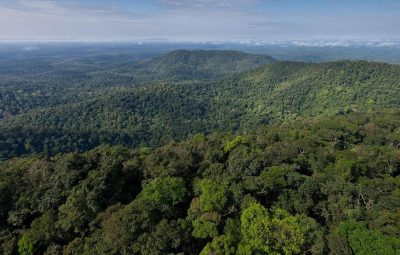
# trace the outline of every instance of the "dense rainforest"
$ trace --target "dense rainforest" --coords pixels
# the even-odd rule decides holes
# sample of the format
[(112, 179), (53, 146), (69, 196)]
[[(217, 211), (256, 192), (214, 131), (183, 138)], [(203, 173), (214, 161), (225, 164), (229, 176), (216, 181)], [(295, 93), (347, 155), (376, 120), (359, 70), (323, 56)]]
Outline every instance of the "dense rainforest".
[(233, 51), (206, 51), (202, 50), (192, 51), (177, 50), (164, 55), (159, 56), (155, 53), (140, 53), (124, 55), (122, 53), (107, 55), (98, 53), (81, 56), (69, 55), (42, 56), (38, 57), (6, 60), (0, 61), (0, 66), (5, 68), (0, 69), (0, 119), (18, 114), (24, 113), (36, 108), (53, 107), (65, 104), (81, 102), (89, 98), (94, 98), (114, 89), (124, 87), (130, 88), (151, 83), (157, 81), (190, 82), (201, 82), (220, 79), (238, 73), (250, 70), (277, 61), (267, 55), (256, 55)]
[[(101, 94), (79, 102), (32, 110), (27, 113), (9, 117), (0, 122), (0, 158), (8, 158), (24, 154), (42, 152), (48, 155), (54, 155), (60, 152), (85, 151), (101, 144), (122, 144), (128, 146), (160, 146), (173, 139), (180, 140), (194, 133), (210, 133), (216, 131), (245, 131), (273, 122), (297, 119), (303, 116), (330, 116), (356, 111), (368, 111), (400, 107), (400, 66), (381, 63), (340, 61), (318, 64), (311, 64), (292, 62), (278, 62), (265, 65), (255, 70), (232, 75), (231, 77), (216, 81), (205, 81), (187, 80), (176, 83), (168, 81), (141, 86), (112, 88), (107, 91), (96, 92)], [(206, 53), (201, 52), (202, 57), (195, 51), (190, 59), (187, 52), (182, 53), (178, 51), (167, 55), (175, 63), (200, 62)], [(159, 63), (161, 58), (166, 63), (165, 56), (155, 60)], [(174, 65), (164, 65), (170, 67), (174, 70)], [(236, 53), (227, 52), (229, 56)]]
[(71, 153), (54, 156), (35, 155), (11, 159), (0, 164), (0, 253), (28, 255), (37, 254), (234, 254), (360, 254), (389, 255), (400, 254), (400, 111), (395, 110), (386, 112), (354, 113), (331, 118), (311, 117), (290, 123), (270, 125), (240, 136), (227, 133), (197, 134), (182, 142), (173, 142), (155, 149), (145, 147), (130, 149), (120, 146), (102, 146), (84, 153)]
[(98, 255), (163, 254), (242, 255), (280, 254), (383, 255), (400, 255), (400, 65), (361, 61), (340, 61), (321, 63), (279, 61), (271, 57), (234, 51), (177, 50), (165, 54), (165, 48), (151, 51), (140, 51), (127, 47), (75, 50), (50, 46), (48, 50), (37, 53), (0, 52), (0, 123), (0, 254), (11, 255)]

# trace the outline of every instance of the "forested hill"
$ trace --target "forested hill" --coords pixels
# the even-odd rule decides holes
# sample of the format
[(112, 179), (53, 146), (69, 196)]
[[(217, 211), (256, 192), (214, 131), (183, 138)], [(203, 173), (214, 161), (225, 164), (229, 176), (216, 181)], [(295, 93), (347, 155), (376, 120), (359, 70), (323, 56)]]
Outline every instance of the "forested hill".
[(147, 85), (156, 81), (185, 82), (202, 82), (220, 79), (260, 67), (276, 61), (267, 55), (256, 55), (233, 51), (187, 51), (179, 50), (160, 56), (135, 54), (131, 55), (113, 54), (85, 54), (79, 57), (74, 54), (68, 55), (68, 51), (62, 55), (45, 55), (34, 58), (12, 57), (3, 59), (0, 63), (0, 119), (10, 116), (24, 113), (36, 108), (60, 106), (65, 104), (81, 102), (88, 98), (96, 97), (113, 90), (118, 87), (134, 87)]
[[(272, 118), (278, 114), (285, 118), (291, 115), (329, 115), (351, 111), (365, 111), (383, 107), (399, 107), (400, 103), (398, 99), (400, 95), (400, 66), (381, 63), (358, 61), (339, 61), (319, 64), (309, 64), (294, 62), (279, 62), (273, 65), (263, 67), (257, 70), (249, 72), (236, 78), (223, 81), (218, 89), (222, 93), (227, 91), (239, 98), (242, 104), (246, 100), (255, 111)], [(223, 104), (234, 102), (228, 96)], [(268, 115), (268, 110), (272, 112), (272, 116)]]
[(155, 79), (175, 81), (190, 80), (205, 80), (221, 78), (225, 76), (240, 72), (248, 71), (258, 67), (276, 62), (276, 60), (266, 55), (257, 55), (249, 54), (237, 51), (203, 50), (196, 50), (192, 51), (182, 50), (177, 50), (157, 58), (145, 62), (135, 67), (139, 75), (148, 76), (153, 80)]
[(175, 254), (197, 255), (292, 254), (320, 255), (325, 254), (356, 255), (398, 255), (400, 251), (400, 112), (390, 113), (381, 112), (364, 114), (354, 113), (345, 116), (305, 119), (289, 124), (269, 126), (242, 136), (214, 134), (208, 136), (196, 135), (189, 140), (154, 149), (147, 148), (135, 149), (103, 146), (82, 154), (73, 153), (52, 157), (34, 156), (18, 158), (0, 163), (0, 254), (7, 255), (74, 255), (79, 254), (98, 255)]
[(330, 116), (352, 112), (365, 112), (379, 109), (400, 107), (400, 66), (381, 63), (339, 61), (330, 63), (314, 64), (287, 62), (279, 62), (220, 81), (212, 82), (174, 84), (162, 83), (135, 88), (115, 89), (108, 93), (80, 103), (40, 110), (6, 119), (0, 122), (0, 159), (35, 152), (44, 152), (50, 155), (60, 152), (83, 151), (104, 143), (137, 146), (147, 145), (154, 146), (164, 144), (172, 139), (181, 139), (191, 134), (199, 132), (209, 133), (215, 131), (245, 131), (271, 122), (292, 120), (304, 116)]

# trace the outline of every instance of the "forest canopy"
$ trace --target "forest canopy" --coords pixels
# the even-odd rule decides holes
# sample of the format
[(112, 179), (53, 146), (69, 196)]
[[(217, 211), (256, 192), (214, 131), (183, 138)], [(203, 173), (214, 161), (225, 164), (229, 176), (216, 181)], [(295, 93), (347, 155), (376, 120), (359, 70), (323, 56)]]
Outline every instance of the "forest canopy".
[[(195, 133), (207, 134), (219, 131), (245, 132), (267, 124), (296, 120), (308, 116), (332, 116), (354, 112), (368, 112), (400, 107), (399, 66), (380, 63), (338, 61), (329, 63), (313, 64), (290, 62), (277, 62), (265, 65), (255, 70), (242, 73), (234, 73), (231, 77), (216, 81), (195, 80), (176, 82), (165, 81), (141, 86), (109, 88), (105, 91), (97, 92), (83, 101), (73, 94), (67, 97), (79, 101), (72, 103), (65, 103), (52, 107), (33, 108), (27, 112), (0, 120), (0, 160), (31, 153), (43, 153), (47, 155), (76, 151), (82, 152), (103, 144), (115, 145), (120, 144), (130, 147), (148, 146), (153, 147), (163, 145), (172, 140), (182, 140)], [(193, 52), (192, 54), (178, 51), (155, 60), (157, 66), (164, 62), (163, 70), (159, 67), (152, 69), (162, 72), (174, 67), (174, 63), (181, 67), (183, 63), (213, 63), (239, 56), (249, 61), (253, 59), (252, 55), (241, 55), (235, 52), (223, 52), (228, 56), (222, 57), (220, 53)], [(86, 89), (80, 88), (75, 92), (89, 93)], [(213, 60), (208, 62), (203, 61), (207, 56)]]
[(168, 54), (140, 52), (131, 55), (129, 47), (123, 51), (110, 49), (109, 55), (91, 49), (82, 56), (73, 51), (54, 54), (51, 46), (48, 55), (25, 54), (30, 57), (2, 53), (0, 73), (0, 254), (11, 255), (106, 255), (155, 254), (258, 255), (265, 254), (400, 255), (400, 66), (362, 61), (340, 61), (324, 63), (310, 63), (278, 61), (268, 56), (229, 51), (173, 51)]
[(38, 155), (11, 159), (0, 163), (0, 254), (36, 254), (383, 254), (400, 254), (400, 129), (400, 111), (392, 112), (357, 113), (331, 118), (308, 118), (291, 123), (270, 125), (240, 136), (227, 133), (214, 133), (206, 136), (199, 134), (179, 143), (174, 142), (162, 147), (130, 149), (120, 146), (102, 146), (84, 153), (68, 153), (51, 157)]

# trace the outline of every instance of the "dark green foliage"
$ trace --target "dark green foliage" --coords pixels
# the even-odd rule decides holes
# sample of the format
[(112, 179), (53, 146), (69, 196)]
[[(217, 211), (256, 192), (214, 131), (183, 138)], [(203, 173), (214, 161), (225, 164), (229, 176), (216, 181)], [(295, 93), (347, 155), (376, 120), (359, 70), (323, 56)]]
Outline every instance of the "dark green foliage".
[(235, 51), (222, 51), (218, 50), (210, 51), (174, 51), (169, 54), (158, 56), (166, 51), (153, 49), (142, 52), (125, 50), (119, 47), (98, 52), (80, 52), (79, 48), (69, 53), (65, 46), (63, 51), (48, 53), (49, 49), (45, 52), (38, 51), (36, 55), (32, 56), (28, 53), (20, 55), (14, 52), (6, 52), (7, 57), (0, 59), (0, 119), (27, 112), (33, 109), (58, 106), (66, 104), (82, 102), (89, 98), (97, 97), (120, 88), (134, 87), (158, 81), (172, 81), (176, 82), (191, 81), (206, 81), (218, 79), (276, 62), (273, 58), (263, 55), (248, 54)]
[(172, 81), (195, 80), (211, 80), (221, 78), (230, 75), (234, 73), (247, 71), (264, 65), (276, 62), (276, 60), (266, 55), (254, 55), (236, 51), (198, 50), (193, 51), (181, 50), (177, 50), (160, 57), (138, 65), (135, 69), (137, 69), (139, 74), (144, 76), (149, 80), (167, 80)]
[[(398, 78), (400, 74), (400, 66), (379, 63), (339, 61), (330, 63), (316, 64), (285, 62), (274, 63), (243, 74), (238, 74), (220, 81), (184, 81), (180, 83), (160, 82), (143, 86), (110, 88), (99, 95), (94, 94), (86, 100), (79, 100), (79, 103), (65, 103), (56, 107), (33, 110), (28, 113), (10, 117), (0, 121), (0, 159), (38, 152), (48, 155), (54, 155), (61, 152), (85, 151), (101, 144), (121, 144), (131, 147), (163, 145), (174, 139), (180, 140), (196, 133), (210, 133), (216, 131), (247, 131), (271, 122), (291, 121), (306, 116), (332, 116), (357, 112), (376, 111), (400, 107), (400, 95)], [(210, 59), (215, 60), (221, 54), (227, 58), (232, 53), (226, 52), (227, 56), (221, 53), (189, 53), (185, 52), (181, 58), (190, 62), (192, 58)], [(332, 134), (325, 134), (338, 140), (336, 146), (343, 148), (347, 143), (341, 135), (342, 130)], [(181, 54), (177, 52), (168, 57), (178, 58)], [(380, 132), (371, 125), (369, 132)], [(226, 150), (240, 142), (233, 142)], [(170, 61), (180, 63), (181, 59)], [(335, 125), (327, 121), (327, 125)]]
[(100, 147), (85, 153), (60, 154), (54, 157), (35, 156), (16, 158), (0, 163), (1, 206), (0, 247), (1, 254), (162, 254), (314, 254), (399, 254), (400, 167), (399, 132), (400, 120), (398, 111), (371, 113), (354, 113), (327, 118), (309, 118), (291, 123), (273, 125), (242, 135), (241, 141), (228, 151), (223, 149), (237, 137), (231, 134), (196, 135), (185, 141), (156, 148), (127, 149), (122, 147)]
[[(398, 66), (378, 63), (340, 61), (320, 64), (277, 62), (243, 74), (238, 73), (276, 61), (266, 56), (251, 55), (233, 51), (176, 51), (149, 60), (146, 52), (135, 55), (135, 61), (124, 55), (80, 57), (63, 56), (74, 64), (60, 64), (57, 59), (44, 58), (18, 65), (17, 57), (8, 56), (0, 61), (10, 65), (0, 71), (0, 128), (0, 254), (55, 254), (113, 255), (148, 254), (250, 254), (398, 254), (400, 250), (400, 117), (399, 84), (400, 70)], [(171, 140), (192, 137), (180, 143)], [(213, 131), (229, 131), (235, 133), (217, 133)]]

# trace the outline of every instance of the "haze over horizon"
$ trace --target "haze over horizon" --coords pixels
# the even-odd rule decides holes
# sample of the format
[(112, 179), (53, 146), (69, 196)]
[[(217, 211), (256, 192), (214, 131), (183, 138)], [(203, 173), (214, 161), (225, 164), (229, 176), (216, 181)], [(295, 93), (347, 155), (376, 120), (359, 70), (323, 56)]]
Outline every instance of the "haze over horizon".
[(95, 0), (80, 1), (76, 0), (2, 0), (0, 4), (0, 40), (53, 40), (120, 41), (161, 40), (198, 42), (203, 41), (235, 41), (240, 42), (257, 41), (292, 40), (399, 40), (400, 32), (397, 26), (400, 22), (400, 2), (393, 0), (354, 0), (350, 1), (312, 0), (299, 1), (291, 0), (223, 0), (219, 1), (205, 0), (160, 0), (138, 1), (116, 0), (117, 1)]

